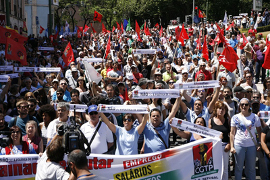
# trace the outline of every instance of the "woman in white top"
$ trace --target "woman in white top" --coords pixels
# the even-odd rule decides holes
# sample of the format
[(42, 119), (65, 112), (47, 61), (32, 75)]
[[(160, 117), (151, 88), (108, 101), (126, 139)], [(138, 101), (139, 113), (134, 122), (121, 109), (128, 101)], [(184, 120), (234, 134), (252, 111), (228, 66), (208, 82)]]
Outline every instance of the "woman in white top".
[(251, 105), (246, 97), (240, 100), (239, 109), (240, 113), (233, 116), (231, 120), (231, 131), (230, 135), (231, 151), (235, 156), (235, 180), (242, 180), (242, 172), (245, 161), (245, 170), (247, 179), (256, 179), (256, 172), (255, 168), (256, 158), (256, 151), (260, 150), (260, 146), (255, 146), (256, 140), (255, 129), (256, 129), (260, 140), (261, 130), (261, 125), (259, 117), (255, 114), (251, 112)]

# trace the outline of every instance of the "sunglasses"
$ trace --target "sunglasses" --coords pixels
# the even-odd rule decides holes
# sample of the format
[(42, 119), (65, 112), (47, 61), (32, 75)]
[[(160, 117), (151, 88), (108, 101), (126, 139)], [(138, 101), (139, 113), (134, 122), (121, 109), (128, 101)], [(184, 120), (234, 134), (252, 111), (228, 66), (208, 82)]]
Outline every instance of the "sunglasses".
[(30, 105), (27, 107), (31, 108), (29, 107), (34, 107), (34, 105)]
[(12, 134), (16, 134), (15, 133), (19, 134), (21, 132), (19, 131), (12, 131)]
[(63, 93), (57, 93), (57, 95), (63, 95)]
[(259, 99), (259, 97), (252, 97), (255, 99)]
[(97, 115), (99, 113), (95, 111), (96, 112), (91, 112), (88, 114), (93, 115)]
[(247, 91), (247, 93), (252, 93), (252, 91)]
[(205, 92), (205, 90), (198, 90), (198, 92)]
[(249, 104), (247, 103), (241, 103), (240, 106), (249, 106)]
[(205, 67), (207, 65), (201, 65), (199, 66)]
[(174, 84), (174, 82), (169, 82), (169, 84)]
[(68, 85), (65, 83), (61, 83), (61, 85)]
[(251, 76), (246, 76), (246, 78), (251, 78)]
[(132, 122), (132, 120), (130, 119), (124, 119), (124, 123), (125, 121)]
[(22, 109), (27, 109), (28, 108), (28, 104), (27, 106), (18, 106)]

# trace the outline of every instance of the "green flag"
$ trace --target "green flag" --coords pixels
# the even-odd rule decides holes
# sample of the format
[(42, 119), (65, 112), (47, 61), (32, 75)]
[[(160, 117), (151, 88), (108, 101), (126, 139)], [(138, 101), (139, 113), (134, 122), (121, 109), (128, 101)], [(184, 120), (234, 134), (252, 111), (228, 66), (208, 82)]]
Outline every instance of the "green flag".
[(126, 31), (130, 31), (131, 30), (130, 21), (130, 17), (127, 25), (126, 30)]
[(144, 27), (144, 24), (142, 24), (140, 28), (142, 31)]

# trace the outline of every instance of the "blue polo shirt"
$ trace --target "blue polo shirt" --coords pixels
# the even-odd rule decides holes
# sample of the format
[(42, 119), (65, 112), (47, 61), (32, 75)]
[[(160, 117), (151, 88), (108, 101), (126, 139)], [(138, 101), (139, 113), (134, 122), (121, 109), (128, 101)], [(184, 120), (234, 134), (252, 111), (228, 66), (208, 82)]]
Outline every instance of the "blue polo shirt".
[[(197, 99), (200, 99), (197, 97), (191, 97), (190, 105), (192, 109), (193, 111), (194, 109), (194, 104)], [(205, 100), (203, 104), (205, 110), (206, 107), (207, 109), (207, 101)]]
[[(63, 100), (67, 102), (70, 102), (71, 100), (70, 92), (66, 90), (63, 97)], [(55, 91), (52, 96), (52, 101), (58, 100), (57, 99), (57, 91)]]
[(211, 114), (209, 113), (208, 108), (204, 108), (200, 114), (198, 115), (193, 111), (189, 109), (187, 109), (186, 116), (187, 121), (192, 122), (190, 123), (194, 123), (195, 119), (198, 117), (203, 117), (205, 119), (206, 127), (208, 127), (208, 122), (210, 118)]
[[(145, 145), (144, 153), (149, 153), (165, 150), (166, 148), (164, 144), (160, 138), (159, 138), (154, 129), (154, 127), (151, 123), (147, 122), (146, 126), (143, 132), (144, 135)], [(161, 123), (156, 129), (159, 133), (165, 142), (168, 148), (168, 143), (170, 132), (171, 127), (169, 123), (169, 118), (166, 118), (164, 122), (161, 122)]]

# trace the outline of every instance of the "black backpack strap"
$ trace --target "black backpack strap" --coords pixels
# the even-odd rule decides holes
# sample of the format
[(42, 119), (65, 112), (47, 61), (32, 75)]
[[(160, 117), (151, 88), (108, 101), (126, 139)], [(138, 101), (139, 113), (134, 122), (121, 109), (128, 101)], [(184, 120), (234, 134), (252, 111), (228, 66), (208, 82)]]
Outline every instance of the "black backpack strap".
[(91, 145), (91, 144), (93, 141), (96, 135), (96, 134), (98, 131), (100, 127), (102, 122), (100, 121), (91, 139), (89, 143), (90, 147)]
[(168, 147), (165, 142), (164, 140), (157, 130), (154, 128), (155, 131), (158, 136), (164, 144), (166, 149), (168, 149)]

